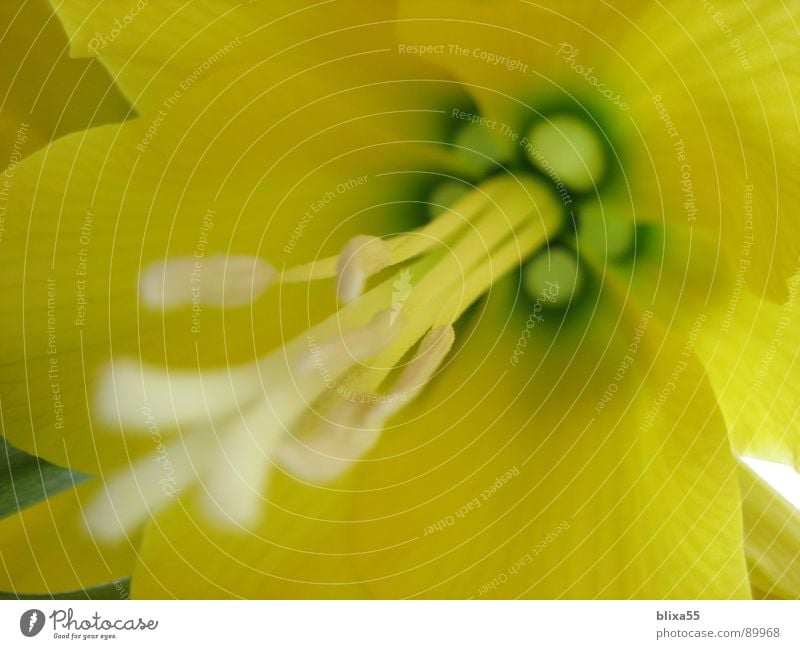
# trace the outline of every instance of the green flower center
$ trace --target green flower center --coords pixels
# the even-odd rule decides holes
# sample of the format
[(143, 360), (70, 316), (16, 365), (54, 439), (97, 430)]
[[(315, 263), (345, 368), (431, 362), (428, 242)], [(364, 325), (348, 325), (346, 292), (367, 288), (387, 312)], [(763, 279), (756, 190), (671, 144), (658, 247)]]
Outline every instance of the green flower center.
[[(523, 284), (531, 299), (538, 300), (544, 291), (556, 290), (559, 297), (549, 296), (545, 303), (551, 307), (561, 308), (580, 296), (585, 271), (581, 262), (582, 254), (604, 262), (621, 259), (630, 253), (634, 244), (634, 226), (623, 206), (606, 188), (612, 172), (609, 153), (600, 127), (585, 117), (563, 112), (557, 112), (540, 116), (521, 133), (480, 115), (456, 110), (452, 114), (467, 121), (453, 136), (452, 145), (471, 179), (506, 175), (510, 177), (520, 174), (531, 175), (544, 181), (560, 200), (562, 219), (571, 227), (562, 227), (549, 238), (545, 246), (523, 259)], [(436, 184), (428, 197), (433, 218), (457, 203), (470, 192), (471, 182), (448, 179)]]

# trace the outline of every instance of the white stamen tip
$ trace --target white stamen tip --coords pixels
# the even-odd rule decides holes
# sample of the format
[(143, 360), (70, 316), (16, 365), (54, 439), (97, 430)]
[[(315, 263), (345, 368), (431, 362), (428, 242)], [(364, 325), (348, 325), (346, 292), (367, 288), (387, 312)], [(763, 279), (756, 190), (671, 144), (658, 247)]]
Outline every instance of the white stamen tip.
[(261, 393), (258, 368), (250, 365), (212, 371), (186, 370), (169, 370), (150, 366), (128, 359), (123, 359), (107, 366), (101, 373), (96, 398), (96, 410), (99, 421), (105, 424), (122, 426), (127, 433), (162, 431), (199, 423), (205, 423), (224, 416), (257, 398)]
[(157, 456), (148, 456), (119, 471), (106, 480), (104, 486), (88, 504), (84, 511), (85, 521), (90, 533), (97, 538), (105, 541), (112, 542), (125, 538), (146, 522), (151, 517), (162, 511), (185, 489), (192, 484), (197, 475), (206, 470), (213, 458), (208, 451), (209, 447), (201, 432), (195, 432), (183, 440), (177, 440), (163, 447)]
[(255, 301), (271, 284), (276, 274), (274, 268), (268, 263), (256, 257), (236, 255), (216, 255), (205, 259), (178, 257), (154, 263), (145, 268), (140, 277), (140, 299), (145, 306), (154, 309), (175, 309), (194, 303), (217, 308), (242, 306)]
[(276, 417), (271, 405), (265, 401), (244, 413), (223, 434), (216, 463), (204, 481), (205, 492), (203, 502), (206, 515), (222, 527), (237, 527), (252, 528), (258, 523), (264, 508), (264, 494), (272, 466), (271, 458), (278, 441), (284, 432), (283, 424)]
[(349, 401), (345, 401), (340, 403), (325, 422), (311, 434), (298, 438), (286, 436), (278, 448), (278, 458), (282, 466), (293, 475), (301, 479), (316, 483), (329, 482), (339, 477), (372, 448), (380, 436), (381, 430), (364, 428), (364, 420), (370, 405)]
[(389, 397), (376, 405), (369, 413), (367, 421), (373, 426), (382, 426), (385, 421), (414, 399), (430, 380), (452, 347), (455, 339), (455, 331), (449, 324), (432, 328), (423, 339), (414, 357), (402, 371), (392, 387)]
[(439, 367), (453, 345), (455, 334), (452, 326), (446, 325), (433, 328), (423, 339), (414, 357), (395, 382), (390, 393), (377, 398), (376, 402), (347, 400), (340, 402), (327, 419), (314, 433), (300, 438), (288, 437), (283, 440), (278, 448), (278, 457), (283, 467), (297, 477), (316, 483), (324, 483), (338, 478), (371, 449), (379, 438), (385, 421), (411, 401), (424, 387)]
[(338, 295), (345, 304), (351, 302), (361, 295), (370, 276), (391, 265), (393, 261), (391, 250), (387, 243), (381, 239), (370, 236), (356, 236), (343, 249), (338, 261), (337, 271), (338, 279)]

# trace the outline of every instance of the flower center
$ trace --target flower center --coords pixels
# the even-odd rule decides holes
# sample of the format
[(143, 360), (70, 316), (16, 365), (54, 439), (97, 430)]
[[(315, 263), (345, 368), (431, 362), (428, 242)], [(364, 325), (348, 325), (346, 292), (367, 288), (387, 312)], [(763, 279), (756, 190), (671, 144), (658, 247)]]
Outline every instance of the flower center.
[[(538, 116), (525, 130), (515, 131), (509, 126), (467, 111), (454, 110), (453, 115), (467, 120), (453, 138), (453, 145), (467, 172), (479, 177), (500, 169), (513, 174), (533, 174), (547, 182), (561, 199), (565, 211), (570, 211), (570, 228), (564, 228), (554, 237), (548, 238), (548, 246), (534, 254), (523, 270), (523, 283), (530, 298), (538, 301), (543, 294), (547, 294), (547, 308), (563, 308), (580, 297), (584, 273), (581, 256), (592, 257), (603, 264), (624, 258), (634, 248), (634, 227), (630, 212), (619, 199), (606, 188), (612, 174), (602, 132), (597, 124), (585, 118), (568, 113), (559, 112)], [(463, 183), (449, 180), (436, 185), (429, 198), (434, 216), (447, 206), (457, 202), (467, 190)]]
[(454, 340), (453, 323), (498, 279), (548, 244), (562, 227), (562, 207), (547, 181), (527, 171), (493, 176), (479, 183), (442, 184), (434, 218), (417, 230), (387, 238), (357, 236), (338, 255), (276, 273), (266, 261), (247, 257), (210, 257), (199, 272), (193, 260), (173, 257), (153, 264), (141, 274), (140, 296), (146, 308), (181, 309), (199, 297), (205, 307), (234, 307), (257, 298), (272, 283), (306, 282), (336, 277), (340, 309), (276, 351), (242, 366), (202, 371), (169, 371), (126, 360), (112, 362), (102, 377), (97, 397), (97, 412), (103, 421), (120, 424), (127, 434), (149, 434), (153, 424), (169, 438), (161, 454), (170, 461), (169, 489), (158, 477), (163, 465), (147, 456), (106, 480), (106, 489), (86, 511), (93, 533), (111, 539), (120, 537), (169, 504), (175, 492), (194, 491), (208, 516), (217, 522), (247, 529), (258, 521), (269, 474), (277, 466), (301, 479), (319, 482), (334, 479), (371, 448), (388, 419), (420, 392), (442, 364)]

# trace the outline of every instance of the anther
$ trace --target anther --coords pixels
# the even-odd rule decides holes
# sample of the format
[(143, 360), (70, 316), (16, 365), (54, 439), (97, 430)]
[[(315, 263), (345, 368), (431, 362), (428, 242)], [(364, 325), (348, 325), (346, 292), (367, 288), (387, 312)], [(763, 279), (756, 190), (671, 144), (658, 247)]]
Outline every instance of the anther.
[(140, 277), (140, 300), (146, 306), (153, 309), (175, 309), (194, 303), (220, 308), (246, 305), (258, 298), (269, 286), (275, 276), (274, 268), (268, 263), (256, 257), (233, 255), (216, 255), (205, 259), (198, 259), (190, 257), (177, 257), (154, 263), (145, 268)]

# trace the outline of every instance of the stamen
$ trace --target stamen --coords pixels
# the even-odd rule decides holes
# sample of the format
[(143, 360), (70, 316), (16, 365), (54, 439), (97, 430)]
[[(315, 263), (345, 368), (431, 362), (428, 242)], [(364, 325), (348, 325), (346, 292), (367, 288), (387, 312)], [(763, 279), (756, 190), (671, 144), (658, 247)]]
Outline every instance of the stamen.
[(390, 310), (385, 310), (375, 315), (369, 323), (361, 328), (345, 332), (316, 344), (311, 334), (305, 336), (305, 341), (312, 348), (305, 353), (297, 363), (296, 372), (298, 379), (306, 379), (315, 369), (319, 375), (325, 374), (335, 379), (355, 363), (369, 359), (391, 341), (402, 328), (402, 320)]
[[(445, 309), (440, 311), (433, 324), (450, 324), (502, 274), (508, 271), (508, 267), (493, 269), (498, 248), (510, 238), (518, 237), (522, 231), (528, 231), (530, 235), (525, 239), (526, 247), (516, 246), (513, 252), (517, 266), (532, 250), (546, 242), (548, 235), (555, 233), (560, 223), (560, 211), (550, 190), (539, 178), (520, 174), (502, 197), (499, 203), (476, 220), (457, 242), (451, 245), (449, 252), (431, 274), (445, 276), (455, 281), (455, 286), (443, 294)], [(463, 278), (469, 275), (473, 268), (480, 268), (482, 283), (476, 287), (479, 292), (475, 294), (459, 293), (465, 286)]]
[(189, 487), (213, 462), (212, 448), (204, 432), (196, 431), (184, 438), (166, 445), (156, 457), (148, 456), (121, 470), (105, 480), (104, 489), (87, 505), (84, 514), (89, 533), (101, 540), (112, 542), (125, 538), (127, 534), (166, 508), (180, 492)]
[(459, 202), (464, 196), (468, 194), (471, 188), (469, 184), (458, 180), (445, 180), (444, 182), (438, 183), (435, 187), (428, 200), (429, 213), (432, 218), (436, 218), (441, 214), (447, 211)]
[(371, 275), (393, 264), (393, 260), (390, 247), (381, 239), (369, 236), (358, 236), (351, 240), (344, 248), (339, 259), (338, 269), (338, 293), (341, 300), (345, 303), (351, 302), (361, 295), (368, 279)]
[(393, 384), (391, 392), (367, 413), (367, 420), (371, 426), (382, 427), (387, 420), (415, 398), (430, 380), (450, 350), (455, 340), (455, 333), (453, 327), (449, 325), (434, 327), (423, 339), (415, 355)]
[(210, 371), (172, 370), (143, 365), (132, 360), (125, 359), (112, 363), (101, 373), (96, 400), (96, 411), (100, 420), (107, 425), (121, 424), (127, 432), (139, 432), (148, 434), (153, 425), (162, 430), (208, 422), (209, 418), (225, 416), (238, 407), (251, 402), (262, 392), (258, 369), (254, 364)]
[(388, 395), (352, 395), (346, 400), (337, 402), (326, 421), (317, 427), (314, 433), (297, 438), (293, 437), (284, 439), (278, 451), (281, 464), (293, 474), (305, 480), (320, 483), (336, 479), (369, 451), (378, 439), (386, 421), (413, 400), (430, 380), (451, 348), (455, 335), (452, 326), (441, 326), (433, 329), (424, 337), (414, 357), (396, 380)]
[(251, 528), (259, 520), (264, 501), (263, 497), (271, 467), (273, 451), (284, 431), (284, 425), (276, 419), (272, 404), (265, 402), (239, 417), (222, 436), (220, 454), (204, 485), (206, 489), (203, 499), (206, 515), (220, 524)]
[(205, 259), (186, 257), (171, 258), (149, 265), (142, 273), (140, 279), (140, 298), (143, 304), (149, 308), (169, 310), (195, 303), (210, 307), (225, 308), (237, 307), (253, 302), (268, 288), (275, 275), (274, 267), (257, 257), (216, 255)]
[(514, 268), (519, 267), (520, 259), (524, 259), (530, 253), (545, 243), (545, 237), (539, 224), (531, 223), (510, 237), (492, 254), (492, 265), (478, 265), (467, 274), (462, 295), (453, 295), (441, 310), (434, 322), (438, 323), (445, 322), (452, 323), (456, 321), (473, 302), (486, 292), (488, 286)]
[(336, 479), (346, 471), (372, 448), (381, 435), (381, 428), (367, 429), (364, 424), (368, 404), (347, 400), (339, 403), (330, 414), (327, 421), (317, 427), (313, 433), (300, 436), (288, 436), (283, 439), (278, 451), (278, 458), (282, 466), (290, 473), (300, 479), (316, 483), (325, 483)]
[[(262, 496), (270, 468), (269, 459), (286, 429), (330, 386), (329, 381), (338, 380), (352, 365), (373, 355), (391, 340), (400, 327), (389, 328), (389, 312), (381, 312), (366, 326), (322, 343), (317, 350), (326, 367), (324, 377), (305, 354), (288, 366), (281, 349), (256, 363), (232, 370), (178, 374), (155, 370), (124, 361), (104, 384), (105, 392), (112, 385), (111, 396), (101, 391), (101, 411), (116, 400), (117, 390), (127, 388), (150, 397), (145, 415), (136, 401), (120, 398), (118, 407), (102, 416), (118, 417), (133, 428), (147, 428), (149, 419), (183, 425), (196, 422), (202, 425), (164, 447), (164, 452), (155, 457), (149, 456), (118, 472), (106, 480), (106, 489), (89, 506), (87, 513), (90, 531), (100, 538), (115, 540), (163, 509), (174, 495), (199, 479), (206, 486), (205, 509), (208, 515), (219, 523), (250, 526), (256, 522), (261, 511)], [(222, 423), (221, 454), (214, 451), (214, 429)], [(263, 400), (253, 407), (252, 399), (264, 394), (260, 379), (271, 380)], [(231, 423), (209, 421), (209, 414), (237, 418)]]
[[(555, 196), (548, 186), (538, 178), (523, 176), (498, 183), (497, 191), (501, 196), (467, 227), (460, 231), (443, 254), (423, 258), (409, 268), (415, 278), (414, 287), (402, 310), (409, 321), (402, 334), (371, 361), (372, 368), (357, 371), (361, 376), (351, 378), (354, 391), (374, 392), (388, 372), (417, 341), (433, 326), (452, 323), (501, 276), (517, 266), (535, 250), (547, 242), (548, 238), (557, 232), (562, 222), (561, 209)], [(394, 276), (365, 295), (356, 305), (372, 300), (385, 304), (390, 300)], [(348, 307), (340, 311), (340, 317), (345, 317)]]
[[(561, 225), (561, 210), (552, 191), (542, 180), (529, 176), (490, 179), (462, 196), (447, 210), (415, 232), (386, 239), (356, 237), (338, 257), (288, 270), (281, 280), (294, 281), (322, 276), (338, 276), (343, 307), (279, 349), (245, 366), (231, 370), (162, 372), (130, 362), (116, 363), (102, 376), (98, 411), (103, 420), (120, 422), (126, 430), (149, 430), (151, 420), (168, 430), (188, 426), (188, 433), (165, 446), (171, 458), (172, 488), (184, 489), (198, 481), (204, 512), (219, 524), (250, 528), (258, 521), (272, 464), (278, 462), (298, 477), (319, 481), (335, 478), (365, 454), (377, 440), (386, 421), (417, 396), (434, 375), (454, 343), (453, 321), (501, 275), (512, 269), (553, 235)], [(151, 456), (109, 478), (106, 496), (92, 504), (91, 527), (108, 536), (118, 536), (167, 505), (170, 495), (158, 489), (158, 465)], [(153, 275), (157, 276), (159, 306), (185, 299), (187, 259), (167, 262), (141, 280), (151, 294), (154, 290)], [(385, 395), (378, 392), (395, 366), (419, 342), (419, 348)], [(409, 265), (362, 294), (371, 275), (408, 259)], [(221, 304), (230, 289), (223, 278), (216, 289)], [(110, 525), (103, 521), (117, 509), (120, 517)], [(311, 411), (326, 422), (316, 426)], [(357, 395), (375, 395), (360, 401)]]
[[(384, 257), (385, 250), (378, 244), (365, 243), (376, 246), (376, 257), (380, 263), (375, 263), (376, 270), (369, 274), (362, 268), (360, 280), (366, 281), (370, 275), (392, 265), (398, 264), (425, 253), (454, 236), (469, 223), (489, 209), (494, 209), (513, 183), (507, 178), (498, 177), (487, 180), (478, 187), (464, 185), (470, 190), (453, 204), (451, 208), (440, 214), (434, 220), (411, 232), (386, 239), (378, 240), (386, 245), (391, 259)], [(361, 236), (351, 241), (341, 254), (293, 267), (284, 272), (281, 277), (281, 282), (306, 282), (340, 276), (343, 268), (359, 248), (359, 242), (376, 238)]]
[(605, 171), (605, 157), (602, 142), (594, 129), (584, 121), (571, 115), (557, 115), (535, 122), (528, 135), (529, 145), (525, 150), (533, 164), (555, 181), (559, 180), (576, 191), (586, 191), (597, 185)]

